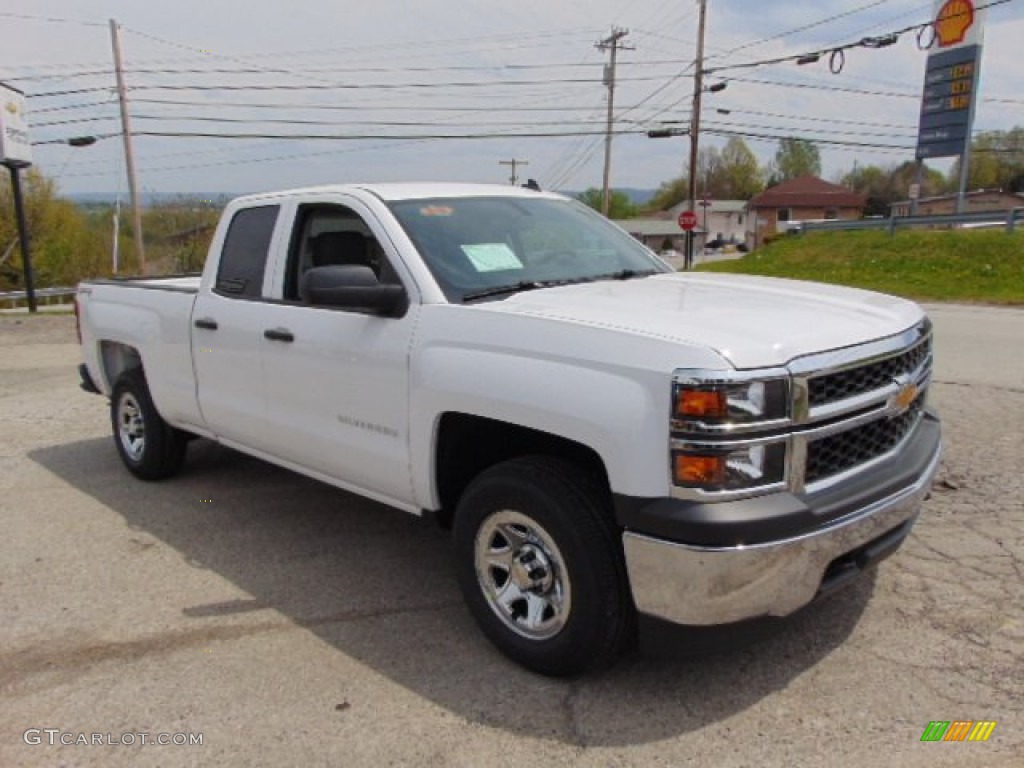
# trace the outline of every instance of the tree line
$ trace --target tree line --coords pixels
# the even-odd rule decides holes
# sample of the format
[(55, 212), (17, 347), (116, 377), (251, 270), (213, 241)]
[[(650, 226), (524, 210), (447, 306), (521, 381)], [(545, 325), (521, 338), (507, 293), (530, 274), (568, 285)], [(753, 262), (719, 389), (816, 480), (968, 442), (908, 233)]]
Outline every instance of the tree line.
[[(24, 193), (37, 286), (72, 285), (83, 279), (113, 274), (113, 205), (78, 205), (60, 195), (56, 181), (32, 167), (25, 175)], [(821, 176), (821, 152), (815, 143), (797, 138), (782, 139), (772, 160), (763, 167), (743, 140), (734, 136), (722, 148), (706, 147), (700, 150), (697, 167), (697, 195), (718, 199), (748, 200), (770, 186), (807, 174)], [(148, 271), (154, 275), (201, 270), (224, 201), (182, 195), (147, 207), (142, 216)], [(1024, 192), (1024, 127), (980, 133), (974, 137), (967, 188)], [(856, 164), (833, 180), (867, 197), (865, 215), (888, 215), (891, 203), (905, 199), (917, 173), (915, 163), (907, 162), (885, 166)], [(22, 262), (9, 184), (0, 184), (0, 290), (23, 289)], [(663, 182), (652, 199), (642, 207), (635, 206), (625, 192), (612, 193), (610, 216), (618, 220), (670, 208), (688, 197), (688, 178), (680, 177)], [(118, 217), (119, 274), (137, 274), (130, 218), (126, 210)], [(925, 166), (920, 195), (927, 196), (953, 192), (958, 185), (959, 165), (955, 164), (948, 175)], [(590, 188), (579, 198), (599, 211), (601, 206), (601, 191)]]
[[(697, 166), (697, 193), (699, 198), (748, 200), (770, 187), (804, 175), (822, 176), (821, 150), (814, 142), (794, 137), (781, 139), (772, 160), (762, 166), (742, 138), (732, 137), (722, 149), (707, 147), (699, 149)], [(1024, 128), (1016, 127), (1012, 130), (980, 132), (973, 139), (967, 189), (1001, 189), (1008, 192), (1024, 192)], [(917, 167), (913, 160), (884, 166), (854, 164), (850, 170), (840, 173), (832, 180), (866, 197), (865, 215), (888, 215), (892, 203), (908, 198), (910, 185), (916, 181)], [(611, 196), (610, 218), (621, 219), (667, 210), (688, 198), (689, 180), (686, 175), (663, 182), (653, 197), (643, 205), (635, 205), (625, 193), (614, 191)], [(922, 174), (920, 196), (924, 197), (954, 192), (959, 185), (959, 160), (947, 175), (925, 164)], [(596, 210), (601, 209), (601, 190), (589, 189), (578, 198)]]
[[(112, 204), (78, 204), (61, 196), (55, 180), (46, 177), (35, 167), (24, 174), (23, 193), (36, 286), (72, 286), (84, 279), (114, 275), (114, 232), (117, 231), (117, 273), (128, 275), (139, 273), (133, 242), (132, 220), (127, 207), (118, 214)], [(224, 201), (188, 196), (180, 196), (146, 207), (142, 216), (148, 272), (156, 275), (200, 271)], [(23, 265), (10, 186), (0, 183), (0, 291), (24, 289)]]

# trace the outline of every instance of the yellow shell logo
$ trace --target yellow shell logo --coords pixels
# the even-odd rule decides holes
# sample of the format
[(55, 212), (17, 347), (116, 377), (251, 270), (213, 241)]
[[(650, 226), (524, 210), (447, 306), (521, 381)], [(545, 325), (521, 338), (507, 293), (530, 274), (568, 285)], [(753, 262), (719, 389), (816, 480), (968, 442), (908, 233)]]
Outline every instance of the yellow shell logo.
[(6, 111), (12, 115), (16, 115), (18, 112), (18, 105), (14, 102), (7, 102), (5, 106)]
[(935, 32), (940, 49), (962, 43), (974, 22), (975, 14), (975, 8), (972, 0), (948, 0), (940, 9), (935, 22)]

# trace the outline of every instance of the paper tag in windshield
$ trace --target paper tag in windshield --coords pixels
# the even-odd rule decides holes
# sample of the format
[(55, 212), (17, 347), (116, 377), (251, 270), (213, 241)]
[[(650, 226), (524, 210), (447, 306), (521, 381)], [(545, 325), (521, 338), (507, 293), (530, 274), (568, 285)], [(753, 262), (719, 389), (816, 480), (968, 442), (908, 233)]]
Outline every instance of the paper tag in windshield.
[(478, 272), (488, 272), (518, 269), (522, 269), (523, 265), (506, 243), (502, 243), (463, 244), (461, 248)]

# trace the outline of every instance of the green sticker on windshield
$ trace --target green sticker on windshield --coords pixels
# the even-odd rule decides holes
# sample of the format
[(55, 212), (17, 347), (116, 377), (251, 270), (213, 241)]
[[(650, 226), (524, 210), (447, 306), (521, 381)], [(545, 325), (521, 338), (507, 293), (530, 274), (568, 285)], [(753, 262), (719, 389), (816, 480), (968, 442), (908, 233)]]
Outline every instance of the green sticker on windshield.
[(523, 265), (506, 243), (483, 243), (462, 245), (461, 248), (478, 272), (488, 272), (518, 269), (522, 269)]

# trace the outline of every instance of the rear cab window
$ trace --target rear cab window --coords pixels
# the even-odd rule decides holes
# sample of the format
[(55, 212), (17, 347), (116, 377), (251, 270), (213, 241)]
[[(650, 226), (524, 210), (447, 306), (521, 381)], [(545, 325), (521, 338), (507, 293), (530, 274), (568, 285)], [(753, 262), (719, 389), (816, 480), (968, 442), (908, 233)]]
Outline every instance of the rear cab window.
[(280, 208), (277, 204), (240, 209), (232, 218), (223, 246), (214, 291), (222, 295), (240, 298), (261, 298), (269, 251)]

